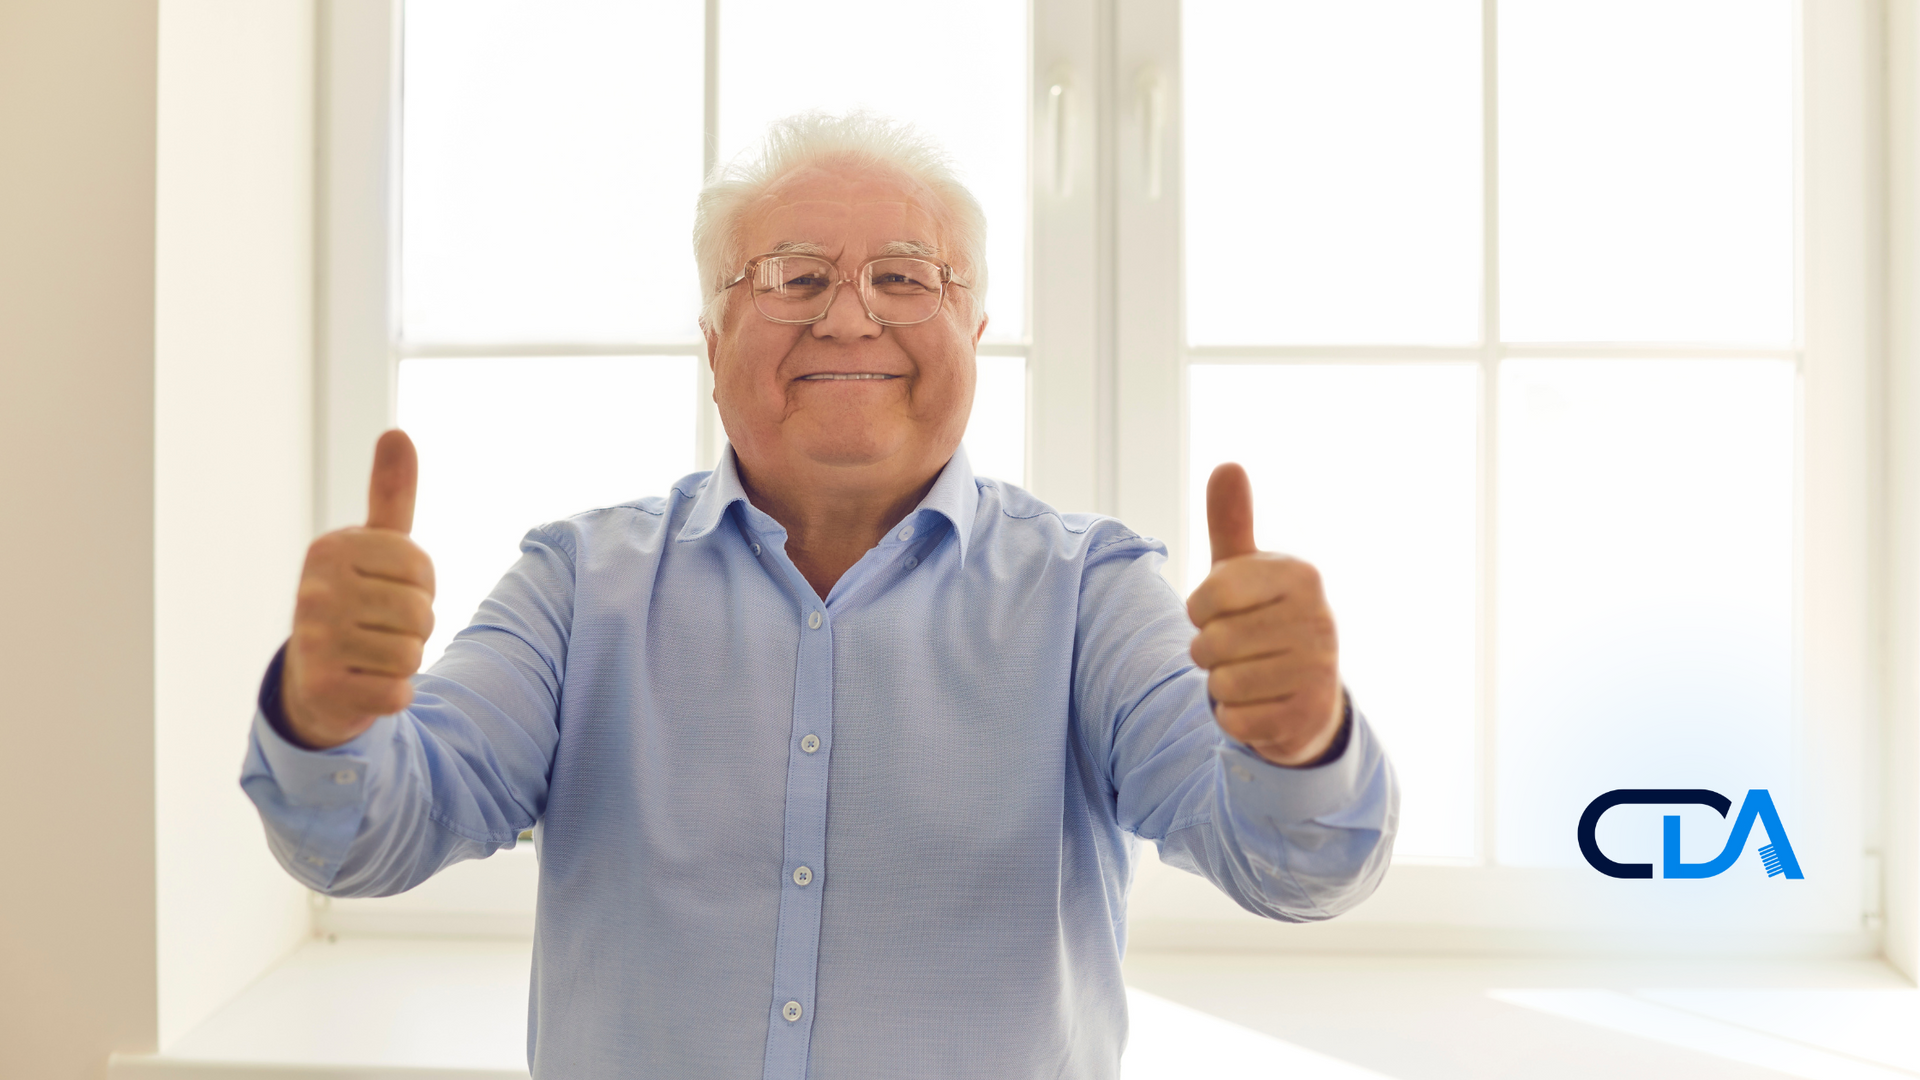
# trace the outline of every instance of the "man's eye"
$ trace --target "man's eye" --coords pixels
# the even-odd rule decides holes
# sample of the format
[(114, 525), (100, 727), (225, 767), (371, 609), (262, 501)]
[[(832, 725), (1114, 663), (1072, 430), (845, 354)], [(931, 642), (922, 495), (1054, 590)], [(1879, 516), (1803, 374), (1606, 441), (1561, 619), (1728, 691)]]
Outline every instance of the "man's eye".
[(804, 274), (791, 277), (784, 281), (780, 287), (786, 290), (796, 291), (801, 290), (816, 290), (825, 288), (827, 284), (826, 278), (820, 275), (808, 274)]
[(925, 283), (906, 273), (891, 271), (876, 271), (871, 280), (874, 289), (891, 294), (913, 293), (931, 291)]

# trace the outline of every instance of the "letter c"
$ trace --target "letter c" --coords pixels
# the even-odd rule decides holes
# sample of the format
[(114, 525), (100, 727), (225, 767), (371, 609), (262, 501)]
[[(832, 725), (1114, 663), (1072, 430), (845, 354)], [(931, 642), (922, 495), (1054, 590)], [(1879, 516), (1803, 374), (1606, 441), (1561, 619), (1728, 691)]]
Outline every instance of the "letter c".
[(1704, 789), (1616, 789), (1599, 796), (1587, 806), (1580, 819), (1578, 827), (1578, 840), (1581, 852), (1590, 865), (1607, 876), (1625, 879), (1649, 879), (1653, 877), (1652, 863), (1625, 864), (1612, 861), (1600, 851), (1594, 834), (1600, 819), (1607, 810), (1621, 804), (1700, 804), (1713, 808), (1724, 818), (1731, 808), (1731, 801), (1719, 793)]

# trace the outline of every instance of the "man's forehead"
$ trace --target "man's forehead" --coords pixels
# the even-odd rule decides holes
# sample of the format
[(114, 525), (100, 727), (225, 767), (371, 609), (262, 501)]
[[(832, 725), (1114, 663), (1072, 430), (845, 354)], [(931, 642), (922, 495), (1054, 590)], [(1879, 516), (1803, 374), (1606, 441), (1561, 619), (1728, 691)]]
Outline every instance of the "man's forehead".
[(937, 243), (938, 226), (933, 216), (918, 204), (900, 199), (896, 191), (891, 198), (808, 199), (777, 203), (767, 207), (752, 230), (762, 248), (781, 243), (808, 242), (837, 247), (842, 244), (895, 241), (919, 241), (931, 244)]

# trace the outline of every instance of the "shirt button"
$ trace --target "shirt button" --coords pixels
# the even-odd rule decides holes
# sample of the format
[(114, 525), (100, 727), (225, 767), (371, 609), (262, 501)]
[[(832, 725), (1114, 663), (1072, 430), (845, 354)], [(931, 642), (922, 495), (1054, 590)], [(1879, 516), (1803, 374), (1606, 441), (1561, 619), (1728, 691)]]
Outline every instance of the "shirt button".
[(816, 735), (810, 733), (803, 737), (800, 744), (802, 751), (808, 754), (813, 754), (819, 749), (820, 741)]
[(333, 782), (340, 785), (352, 784), (357, 779), (357, 775), (355, 771), (350, 769), (344, 769), (335, 772), (332, 776)]
[(807, 621), (809, 628), (814, 629), (818, 629), (822, 623), (822, 616), (818, 610), (811, 613)]
[(914, 536), (915, 532), (914, 527), (909, 525), (902, 529), (898, 534), (898, 538), (903, 541), (909, 540)]
[(750, 546), (754, 555), (759, 556), (763, 550), (759, 543), (754, 543)]
[(913, 569), (918, 565), (918, 561), (916, 557), (909, 556), (904, 561), (905, 568), (909, 570)]
[(1241, 765), (1236, 764), (1231, 767), (1231, 771), (1235, 778), (1243, 782), (1249, 782), (1253, 779), (1250, 771)]
[(799, 866), (793, 873), (792, 877), (796, 885), (803, 887), (808, 886), (813, 879), (812, 872), (809, 867), (803, 866)]
[(782, 1015), (789, 1022), (796, 1022), (801, 1018), (803, 1011), (799, 1002), (790, 1000), (783, 1006)]
[(325, 859), (321, 857), (313, 855), (304, 856), (304, 861), (311, 865), (320, 866), (325, 864)]

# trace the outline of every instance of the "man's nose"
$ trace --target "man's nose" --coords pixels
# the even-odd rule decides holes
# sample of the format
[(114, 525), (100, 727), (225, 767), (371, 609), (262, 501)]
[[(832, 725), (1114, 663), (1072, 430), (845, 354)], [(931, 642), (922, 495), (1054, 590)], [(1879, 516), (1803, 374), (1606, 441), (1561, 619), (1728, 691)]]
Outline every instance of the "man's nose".
[(850, 339), (878, 336), (885, 328), (874, 321), (866, 310), (859, 296), (857, 284), (850, 279), (835, 290), (826, 315), (811, 326), (815, 337)]

